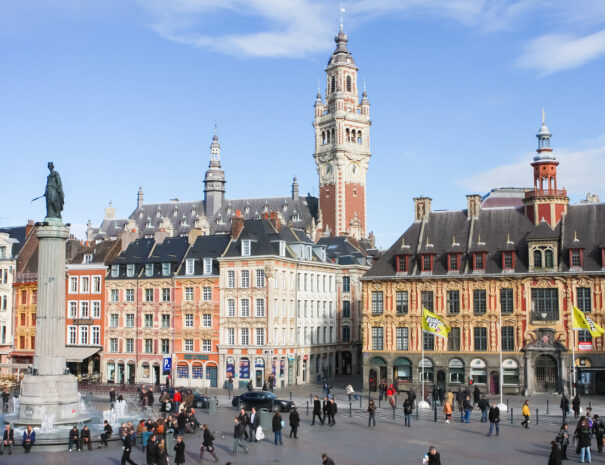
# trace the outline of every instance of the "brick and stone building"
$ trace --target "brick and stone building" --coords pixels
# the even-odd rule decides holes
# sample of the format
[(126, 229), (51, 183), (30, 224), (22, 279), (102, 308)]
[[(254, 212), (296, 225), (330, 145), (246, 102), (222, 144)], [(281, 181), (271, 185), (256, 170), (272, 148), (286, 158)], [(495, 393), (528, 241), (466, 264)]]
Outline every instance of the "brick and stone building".
[[(11, 350), (13, 343), (13, 301), (14, 295), (13, 288), (13, 284), (16, 274), (16, 258), (20, 248), (25, 238), (26, 227), (19, 227), (15, 228), (10, 228), (0, 229), (0, 364), (8, 363)], [(7, 371), (3, 367), (2, 371)]]
[[(427, 384), (452, 389), (465, 385), (471, 380), (484, 392), (497, 393), (502, 387), (506, 393), (562, 392), (569, 389), (572, 370), (571, 346), (575, 341), (577, 377), (580, 393), (604, 393), (605, 348), (602, 337), (593, 340), (587, 331), (571, 331), (571, 310), (574, 305), (588, 313), (599, 325), (604, 325), (605, 259), (605, 230), (599, 226), (605, 224), (605, 205), (601, 203), (569, 204), (567, 193), (557, 181), (557, 162), (550, 146), (550, 133), (544, 122), (538, 134), (539, 146), (532, 165), (534, 186), (524, 190), (521, 204), (484, 206), (479, 195), (467, 195), (467, 209), (459, 211), (431, 211), (431, 198), (421, 197), (414, 199), (414, 222), (363, 277), (363, 316), (364, 386), (375, 390), (375, 382), (383, 378), (405, 390), (412, 386), (418, 388), (423, 367)], [(452, 328), (448, 341), (421, 333), (421, 311), (423, 307), (435, 312)], [(421, 343), (425, 349), (425, 358), (421, 361)], [(500, 369), (503, 373), (503, 387), (500, 386)], [(499, 356), (501, 348), (503, 356), (502, 367)]]

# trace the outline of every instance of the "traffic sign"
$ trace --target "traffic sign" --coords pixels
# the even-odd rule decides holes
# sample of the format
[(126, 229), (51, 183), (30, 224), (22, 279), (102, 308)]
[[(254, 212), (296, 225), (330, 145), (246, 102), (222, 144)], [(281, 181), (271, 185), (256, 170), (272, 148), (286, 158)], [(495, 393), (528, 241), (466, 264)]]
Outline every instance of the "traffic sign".
[(163, 372), (170, 372), (172, 368), (172, 358), (170, 357), (166, 357), (164, 358), (163, 359)]

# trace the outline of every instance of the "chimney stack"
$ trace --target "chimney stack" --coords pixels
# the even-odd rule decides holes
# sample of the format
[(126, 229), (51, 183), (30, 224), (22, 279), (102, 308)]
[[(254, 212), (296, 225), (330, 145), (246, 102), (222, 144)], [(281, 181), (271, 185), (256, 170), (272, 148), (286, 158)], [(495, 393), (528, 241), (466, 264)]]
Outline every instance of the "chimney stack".
[(281, 215), (275, 211), (272, 211), (270, 215), (270, 221), (273, 226), (277, 232), (279, 232), (281, 227)]
[(431, 203), (432, 199), (428, 197), (420, 197), (414, 198), (415, 221), (422, 221), (428, 219), (431, 209)]
[(466, 196), (467, 200), (467, 219), (478, 219), (481, 207), (481, 196), (478, 194), (471, 194)]
[(25, 235), (27, 238), (34, 227), (35, 224), (33, 220), (28, 220), (26, 227), (26, 233)]
[(241, 210), (237, 209), (234, 215), (231, 219), (231, 228), (232, 240), (237, 240), (244, 226), (244, 220), (241, 214)]

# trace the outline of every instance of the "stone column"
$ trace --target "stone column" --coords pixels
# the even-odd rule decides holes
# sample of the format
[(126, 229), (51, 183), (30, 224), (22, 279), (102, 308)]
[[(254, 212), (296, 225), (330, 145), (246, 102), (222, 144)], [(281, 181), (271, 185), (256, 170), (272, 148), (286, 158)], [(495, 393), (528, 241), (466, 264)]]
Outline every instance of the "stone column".
[(65, 270), (66, 257), (65, 242), (69, 235), (69, 228), (63, 225), (60, 220), (56, 220), (47, 226), (40, 226), (35, 233), (39, 240), (38, 275), (38, 299), (36, 313), (36, 340), (33, 364), (34, 373), (38, 375), (63, 375), (65, 370)]

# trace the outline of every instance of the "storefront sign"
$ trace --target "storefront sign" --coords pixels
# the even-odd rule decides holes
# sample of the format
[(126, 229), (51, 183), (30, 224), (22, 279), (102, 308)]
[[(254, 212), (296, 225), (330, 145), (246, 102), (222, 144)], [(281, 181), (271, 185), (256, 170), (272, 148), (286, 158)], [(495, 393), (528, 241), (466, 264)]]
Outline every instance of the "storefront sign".
[(306, 361), (308, 360), (308, 355), (304, 355), (303, 360)]
[(244, 359), (240, 359), (240, 363), (239, 368), (240, 368), (239, 373), (240, 378), (247, 379), (249, 378), (250, 368), (250, 363), (248, 359), (246, 358), (242, 358)]
[(264, 359), (260, 358), (256, 358), (255, 361), (255, 367), (257, 367), (261, 368), (265, 366)]
[(208, 354), (184, 354), (184, 357), (182, 357), (186, 360), (209, 360), (209, 358)]
[(234, 377), (235, 373), (234, 364), (234, 359), (230, 358), (226, 360), (228, 361), (227, 362), (226, 367), (227, 377)]
[(486, 367), (486, 363), (483, 360), (479, 359), (473, 359), (470, 363), (471, 368), (484, 368)]
[(164, 358), (163, 359), (163, 372), (170, 372), (172, 368), (172, 358), (170, 357), (166, 357)]
[(518, 365), (516, 361), (512, 359), (507, 359), (502, 362), (502, 364), (503, 368), (507, 369), (511, 369), (518, 368)]
[(283, 377), (285, 372), (285, 358), (282, 358), (280, 361), (280, 377)]
[(581, 351), (591, 351), (593, 347), (592, 346), (592, 342), (579, 342), (578, 345), (578, 349)]
[(449, 368), (464, 368), (464, 366), (463, 362), (459, 359), (455, 358), (455, 359), (450, 360), (449, 364)]
[(425, 358), (421, 360), (419, 364), (419, 367), (428, 368), (432, 368), (433, 366), (433, 362), (430, 360), (426, 358)]

